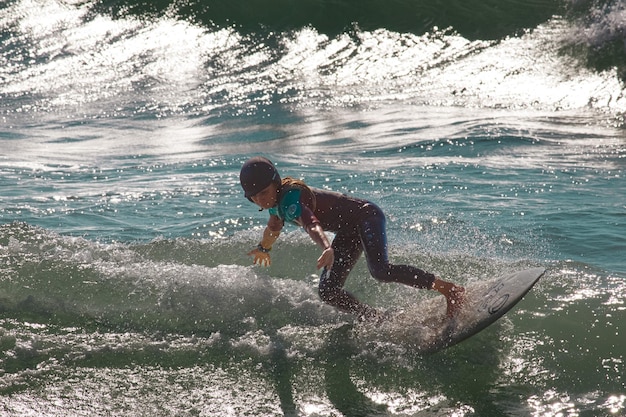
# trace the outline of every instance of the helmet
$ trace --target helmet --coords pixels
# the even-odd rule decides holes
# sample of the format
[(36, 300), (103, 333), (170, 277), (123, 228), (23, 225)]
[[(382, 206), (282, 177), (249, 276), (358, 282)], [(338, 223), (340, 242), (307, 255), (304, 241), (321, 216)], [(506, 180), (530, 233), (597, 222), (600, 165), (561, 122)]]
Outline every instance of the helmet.
[(263, 157), (253, 157), (246, 161), (243, 165), (240, 172), (240, 183), (245, 193), (245, 197), (249, 199), (273, 183), (280, 187), (281, 181), (280, 175), (271, 161)]

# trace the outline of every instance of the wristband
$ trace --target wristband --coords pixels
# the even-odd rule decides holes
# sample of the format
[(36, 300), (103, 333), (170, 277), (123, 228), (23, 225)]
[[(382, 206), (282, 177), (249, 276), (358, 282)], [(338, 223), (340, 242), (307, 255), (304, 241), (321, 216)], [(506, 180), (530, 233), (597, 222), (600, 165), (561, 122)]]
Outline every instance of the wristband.
[(259, 243), (257, 246), (257, 249), (262, 252), (265, 253), (269, 253), (271, 251), (271, 247), (267, 249), (265, 248)]

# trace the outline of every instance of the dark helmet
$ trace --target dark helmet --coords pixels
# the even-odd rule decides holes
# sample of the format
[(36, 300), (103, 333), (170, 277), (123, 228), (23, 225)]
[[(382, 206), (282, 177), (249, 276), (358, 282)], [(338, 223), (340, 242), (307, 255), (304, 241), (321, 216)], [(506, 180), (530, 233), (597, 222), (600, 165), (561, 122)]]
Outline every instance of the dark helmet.
[(280, 187), (281, 181), (280, 175), (271, 161), (263, 157), (253, 157), (246, 161), (243, 165), (240, 172), (240, 183), (245, 193), (245, 197), (249, 199), (273, 183)]

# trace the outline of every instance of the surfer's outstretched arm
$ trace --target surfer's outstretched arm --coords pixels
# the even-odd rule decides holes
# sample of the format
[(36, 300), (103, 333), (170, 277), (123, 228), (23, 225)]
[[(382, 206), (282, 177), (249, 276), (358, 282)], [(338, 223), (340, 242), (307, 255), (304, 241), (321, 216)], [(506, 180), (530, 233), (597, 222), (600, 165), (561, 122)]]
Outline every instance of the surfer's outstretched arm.
[(438, 291), (446, 297), (447, 305), (447, 317), (451, 318), (462, 308), (464, 300), (464, 294), (465, 290), (463, 287), (459, 286), (447, 281), (442, 280), (437, 277), (433, 283), (432, 289)]
[(322, 227), (312, 211), (306, 206), (302, 206), (302, 215), (295, 221), (301, 226), (302, 226), (309, 236), (323, 251), (317, 262), (317, 268), (320, 269), (324, 268), (331, 269), (334, 262), (334, 251)]
[(323, 249), (321, 256), (317, 259), (317, 268), (319, 269), (326, 268), (330, 269), (334, 262), (334, 251), (331, 246), (322, 228), (318, 223), (312, 226), (305, 229), (311, 238), (319, 247)]
[(270, 216), (268, 224), (264, 230), (262, 239), (255, 249), (248, 252), (248, 256), (253, 256), (255, 265), (268, 266), (271, 264), (270, 251), (273, 245), (279, 237), (282, 227), (282, 221), (276, 220), (275, 216)]

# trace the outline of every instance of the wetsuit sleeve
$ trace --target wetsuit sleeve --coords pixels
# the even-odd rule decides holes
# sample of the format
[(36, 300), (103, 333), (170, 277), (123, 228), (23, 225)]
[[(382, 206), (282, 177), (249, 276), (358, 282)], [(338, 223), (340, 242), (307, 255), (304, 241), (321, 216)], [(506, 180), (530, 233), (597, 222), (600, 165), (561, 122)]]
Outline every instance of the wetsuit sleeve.
[(306, 189), (301, 191), (299, 198), (300, 205), (301, 207), (299, 223), (307, 230), (313, 225), (321, 223), (317, 217), (314, 213), (316, 209), (316, 205), (315, 198), (310, 190)]
[(315, 215), (308, 206), (302, 205), (300, 220), (301, 226), (307, 230), (314, 225), (320, 224), (320, 222)]

